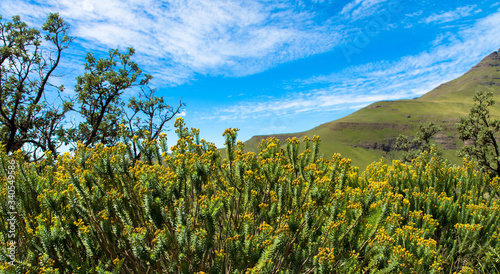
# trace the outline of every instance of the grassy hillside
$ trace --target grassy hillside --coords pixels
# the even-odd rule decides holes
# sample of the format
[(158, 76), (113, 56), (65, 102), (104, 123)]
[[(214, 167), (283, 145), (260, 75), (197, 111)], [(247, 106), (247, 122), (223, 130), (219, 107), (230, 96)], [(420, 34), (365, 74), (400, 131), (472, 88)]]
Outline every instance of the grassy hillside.
[[(323, 124), (308, 131), (292, 134), (271, 135), (283, 141), (290, 137), (318, 136), (322, 139), (320, 151), (325, 157), (330, 157), (335, 153), (339, 153), (345, 157), (352, 159), (354, 164), (363, 168), (382, 157), (389, 159), (398, 158), (400, 153), (394, 149), (395, 141), (399, 134), (413, 135), (418, 127), (419, 123), (432, 122), (442, 127), (443, 131), (437, 134), (435, 141), (449, 159), (456, 163), (461, 163), (460, 159), (456, 155), (457, 149), (461, 146), (461, 142), (457, 137), (455, 126), (461, 116), (467, 115), (473, 103), (472, 99), (475, 92), (480, 90), (494, 92), (495, 100), (499, 103), (492, 108), (492, 115), (500, 118), (500, 56), (498, 52), (493, 52), (461, 77), (447, 83), (443, 84), (419, 98), (411, 100), (385, 101), (377, 102), (341, 119)], [(259, 141), (270, 136), (254, 136), (244, 144), (247, 151), (256, 151)]]

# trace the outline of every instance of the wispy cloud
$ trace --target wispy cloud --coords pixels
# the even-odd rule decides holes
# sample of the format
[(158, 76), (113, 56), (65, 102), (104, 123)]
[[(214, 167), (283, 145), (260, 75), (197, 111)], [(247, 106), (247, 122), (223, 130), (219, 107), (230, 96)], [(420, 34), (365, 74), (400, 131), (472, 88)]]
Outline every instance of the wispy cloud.
[(477, 5), (467, 5), (469, 6), (459, 7), (453, 11), (449, 11), (433, 14), (421, 20), (421, 22), (429, 24), (430, 23), (439, 23), (437, 24), (445, 23), (457, 20), (461, 18), (465, 17), (481, 12), (482, 10), (477, 8)]
[(328, 87), (311, 90), (306, 92), (289, 94), (283, 97), (259, 102), (243, 102), (239, 104), (220, 108), (215, 111), (212, 116), (204, 116), (204, 119), (213, 119), (227, 121), (235, 121), (265, 117), (276, 115), (283, 116), (287, 116), (306, 113), (316, 113), (321, 112), (326, 113), (332, 111), (360, 108), (376, 101), (387, 100), (394, 100), (407, 97), (413, 94), (421, 94), (425, 92), (420, 89), (413, 89), (401, 92), (404, 87), (401, 83), (395, 83), (391, 84), (388, 80), (385, 87), (374, 85), (374, 80), (381, 77), (371, 77), (366, 79), (349, 82), (331, 79)]
[(340, 109), (355, 109), (373, 102), (383, 100), (392, 100), (417, 97), (445, 82), (456, 78), (472, 67), (479, 60), (484, 56), (497, 49), (500, 44), (500, 12), (477, 21), (474, 25), (455, 34), (447, 34), (447, 37), (439, 37), (434, 43), (433, 49), (416, 55), (406, 56), (397, 61), (381, 61), (348, 68), (340, 72), (296, 81), (295, 86), (304, 90), (299, 93), (290, 93), (280, 98), (274, 98), (264, 101), (241, 102), (240, 104), (218, 109), (214, 115), (206, 119), (236, 120), (263, 117), (274, 114), (283, 115), (291, 115), (308, 112), (327, 112)]
[(356, 20), (370, 16), (379, 8), (381, 3), (387, 2), (387, 0), (354, 0), (345, 6), (344, 6), (340, 13), (341, 14), (346, 15), (352, 19)]
[(338, 42), (341, 25), (319, 25), (313, 20), (315, 15), (312, 11), (297, 9), (293, 4), (284, 2), (268, 3), (257, 1), (196, 0), (186, 1), (148, 1), (88, 0), (84, 1), (64, 0), (49, 0), (43, 4), (30, 2), (8, 1), (2, 2), (1, 7), (6, 13), (19, 14), (29, 18), (45, 16), (50, 12), (56, 10), (72, 25), (72, 35), (79, 38), (78, 42), (86, 49), (100, 49), (134, 47), (140, 62), (146, 64), (152, 69), (151, 73), (173, 84), (179, 84), (191, 80), (196, 74), (211, 75), (242, 76), (260, 72), (285, 62), (331, 50)]

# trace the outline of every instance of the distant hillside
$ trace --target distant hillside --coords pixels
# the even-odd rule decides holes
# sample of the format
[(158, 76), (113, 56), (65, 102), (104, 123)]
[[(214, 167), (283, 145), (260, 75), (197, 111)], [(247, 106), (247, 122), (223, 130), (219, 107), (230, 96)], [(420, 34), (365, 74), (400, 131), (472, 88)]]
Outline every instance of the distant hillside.
[(455, 129), (455, 124), (459, 121), (459, 117), (467, 115), (473, 103), (472, 98), (475, 91), (492, 91), (495, 95), (496, 106), (494, 105), (491, 114), (500, 118), (500, 52), (493, 52), (461, 77), (444, 84), (416, 99), (410, 100), (386, 101), (377, 102), (343, 118), (323, 124), (308, 131), (297, 133), (262, 136), (254, 136), (245, 143), (245, 151), (257, 151), (257, 145), (263, 139), (273, 136), (279, 139), (284, 143), (287, 138), (296, 137), (300, 139), (306, 136), (318, 135), (322, 140), (320, 150), (324, 157), (330, 157), (335, 153), (339, 153), (343, 156), (352, 159), (354, 164), (362, 168), (382, 157), (389, 159), (399, 158), (400, 152), (395, 150), (396, 137), (401, 134), (414, 135), (419, 123), (424, 123), (432, 121), (444, 129), (437, 135), (434, 141), (444, 152), (445, 156), (456, 163), (461, 163), (456, 154), (457, 149), (462, 145)]

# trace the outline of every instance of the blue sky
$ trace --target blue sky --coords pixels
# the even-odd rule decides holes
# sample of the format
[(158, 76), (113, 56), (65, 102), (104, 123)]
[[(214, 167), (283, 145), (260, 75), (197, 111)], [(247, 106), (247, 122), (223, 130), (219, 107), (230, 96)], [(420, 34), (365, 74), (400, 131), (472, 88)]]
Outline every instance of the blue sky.
[[(417, 97), (439, 85), (460, 76), (487, 55), (500, 48), (500, 1), (407, 1), (377, 0), (232, 1), (204, 0), (183, 1), (53, 0), (42, 1), (2, 0), (0, 4), (0, 13), (6, 20), (16, 14), (32, 26), (39, 26), (50, 12), (58, 12), (71, 26), (70, 35), (76, 37), (58, 72), (66, 77), (52, 79), (55, 84), (65, 84), (67, 95), (72, 95), (76, 76), (82, 74), (85, 53), (105, 54), (110, 48), (126, 49), (133, 46), (136, 50), (135, 60), (144, 71), (154, 76), (153, 84), (167, 101), (175, 106), (181, 97), (186, 106), (181, 114), (189, 127), (200, 128), (201, 137), (223, 147), (223, 130), (229, 127), (240, 128), (239, 139), (245, 141), (254, 135), (299, 132), (342, 117), (376, 101), (404, 99)], [(133, 96), (135, 91), (130, 91), (126, 96)], [(173, 131), (167, 133), (174, 140)]]

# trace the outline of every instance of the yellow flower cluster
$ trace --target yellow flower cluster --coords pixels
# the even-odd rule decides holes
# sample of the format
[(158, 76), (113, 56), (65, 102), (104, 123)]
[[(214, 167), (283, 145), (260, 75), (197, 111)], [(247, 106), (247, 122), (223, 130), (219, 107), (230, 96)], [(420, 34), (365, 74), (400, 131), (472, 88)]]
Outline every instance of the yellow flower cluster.
[(320, 247), (318, 250), (318, 254), (313, 257), (318, 260), (320, 264), (326, 263), (326, 264), (330, 265), (334, 265), (335, 261), (335, 249), (333, 248), (324, 248)]
[[(120, 264), (123, 269), (160, 271), (162, 266), (182, 272), (233, 272), (236, 268), (256, 273), (291, 272), (299, 270), (303, 272), (336, 273), (387, 270), (396, 273), (428, 273), (449, 269), (458, 273), (466, 263), (475, 267), (495, 263), (495, 254), (485, 252), (500, 243), (500, 203), (496, 197), (500, 183), (498, 179), (490, 180), (469, 161), (462, 167), (452, 166), (432, 155), (422, 156), (408, 165), (395, 160), (389, 165), (382, 161), (371, 164), (362, 175), (350, 161), (336, 154), (329, 159), (315, 157), (319, 137), (305, 138), (302, 144), (297, 138), (288, 139), (283, 146), (278, 138), (269, 138), (259, 143), (260, 153), (243, 153), (244, 144), (236, 141), (237, 128), (225, 130), (227, 150), (219, 151), (214, 145), (199, 139), (199, 131), (185, 128), (183, 120), (179, 118), (176, 123), (179, 140), (168, 155), (165, 140), (143, 140), (138, 136), (133, 144), (121, 143), (114, 147), (107, 147), (101, 144), (91, 149), (80, 144), (74, 155), (66, 154), (58, 157), (52, 168), (25, 165), (18, 183), (29, 195), (23, 195), (23, 216), (27, 216), (20, 227), (22, 246), (26, 248), (25, 265), (35, 265), (48, 271), (54, 265), (82, 265), (77, 262), (66, 263), (61, 261), (58, 254), (80, 253), (83, 260), (91, 263), (69, 271), (77, 273), (102, 271), (91, 266), (105, 266), (105, 271), (114, 272)], [(131, 157), (132, 145), (141, 146), (142, 158), (138, 160)], [(55, 251), (48, 249), (46, 257), (40, 260), (38, 246), (54, 246)], [(472, 241), (476, 247), (467, 252), (453, 245), (467, 246)], [(0, 191), (1, 201), (8, 201), (8, 193), (3, 186)], [(90, 247), (98, 244), (109, 245), (100, 247), (98, 257)], [(6, 186), (7, 180), (0, 176), (0, 184)], [(150, 260), (158, 263), (145, 266)]]

